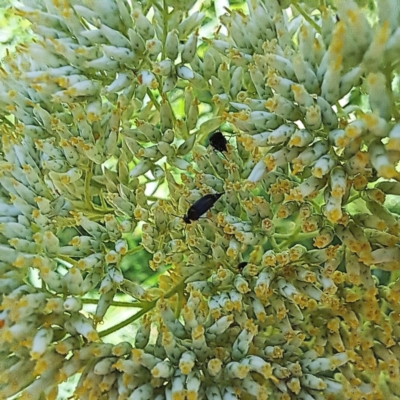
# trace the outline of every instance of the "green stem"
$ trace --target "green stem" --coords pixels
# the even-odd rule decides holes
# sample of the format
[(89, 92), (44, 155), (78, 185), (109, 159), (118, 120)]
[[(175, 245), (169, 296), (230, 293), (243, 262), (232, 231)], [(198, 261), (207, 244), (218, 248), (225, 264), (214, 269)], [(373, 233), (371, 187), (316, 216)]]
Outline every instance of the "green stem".
[(84, 186), (85, 185), (84, 197), (86, 205), (88, 206), (90, 210), (93, 210), (93, 205), (91, 201), (90, 190), (90, 185), (92, 174), (92, 166), (93, 162), (91, 160), (87, 169), (86, 171), (85, 178)]
[(89, 211), (87, 209), (83, 209), (79, 207), (76, 207), (76, 211), (81, 211), (86, 214), (85, 215), (85, 216), (92, 221), (99, 221), (103, 220), (105, 215), (113, 211), (111, 210), (113, 209), (105, 210), (99, 210), (96, 212), (95, 210)]
[(286, 234), (274, 233), (274, 235), (273, 235), (275, 239), (287, 239), (291, 237), (292, 233)]
[(147, 89), (147, 93), (151, 100), (153, 105), (155, 106), (158, 111), (160, 111), (160, 105), (156, 98), (152, 92), (148, 87)]
[(162, 55), (161, 59), (164, 60), (165, 58), (165, 52), (166, 52), (165, 48), (166, 40), (168, 32), (168, 7), (167, 0), (163, 0), (163, 11), (162, 9), (163, 17), (163, 36), (162, 41), (163, 45), (162, 50)]
[(4, 117), (5, 118), (2, 118), (0, 119), (2, 123), (4, 123), (10, 127), (14, 128), (15, 129), (14, 123), (13, 125), (8, 119)]
[[(301, 228), (299, 225), (290, 236), (280, 244), (278, 249), (280, 251), (284, 248), (290, 243), (297, 239), (301, 230)], [(317, 233), (313, 233), (314, 236)]]
[(155, 8), (157, 8), (162, 14), (163, 10), (157, 2), (158, 1), (153, 1), (152, 4)]
[[(143, 308), (148, 303), (138, 302), (125, 302), (117, 301), (113, 301), (109, 304), (116, 307), (139, 308)], [(85, 299), (79, 299), (81, 300), (83, 304), (98, 304), (98, 299), (87, 299), (83, 298)]]
[(126, 257), (127, 256), (135, 253), (142, 250), (144, 248), (140, 245), (138, 246), (136, 246), (136, 247), (129, 250), (125, 253), (123, 257)]
[[(99, 337), (103, 337), (108, 335), (126, 326), (139, 319), (149, 311), (154, 308), (160, 298), (160, 297), (146, 304), (141, 302), (143, 309), (138, 312), (127, 319), (103, 331), (99, 332)], [(179, 283), (163, 296), (166, 299), (171, 297), (177, 293), (183, 291), (184, 283), (185, 279), (182, 279)], [(131, 304), (133, 303), (128, 303)]]
[(165, 298), (169, 298), (176, 294), (178, 292), (182, 290), (184, 286), (185, 279), (182, 279), (179, 283), (163, 296)]
[(178, 300), (175, 312), (175, 317), (178, 319), (180, 315), (181, 311), (181, 305), (182, 305), (184, 301), (183, 286), (180, 288), (182, 289), (177, 292), (178, 294)]
[(77, 261), (67, 256), (62, 255), (58, 255), (56, 259), (57, 260), (58, 258), (61, 262), (65, 262), (70, 264), (75, 267), (76, 267), (77, 263)]
[(296, 0), (292, 1), (292, 3), (294, 7), (303, 17), (316, 31), (317, 33), (321, 33), (321, 29), (319, 25), (310, 17), (310, 15), (305, 12), (302, 7), (298, 4)]
[(279, 252), (280, 252), (279, 246), (278, 245), (274, 237), (275, 236), (270, 236), (269, 239), (269, 241), (274, 251)]
[(321, 206), (314, 200), (309, 200), (309, 202), (313, 205), (315, 209), (317, 214), (320, 214), (321, 212)]
[(139, 319), (144, 315), (150, 310), (153, 308), (157, 301), (153, 301), (146, 306), (148, 307), (143, 307), (143, 309), (138, 312), (127, 319), (103, 331), (99, 332), (99, 337), (103, 337), (117, 331)]
[(295, 239), (300, 240), (304, 240), (313, 237), (317, 234), (316, 230), (315, 232), (307, 233), (301, 233), (297, 234), (295, 238), (293, 237), (294, 233), (286, 234), (274, 234), (274, 238), (277, 239), (281, 239), (283, 240), (280, 245), (279, 244), (279, 248), (283, 241), (291, 241)]
[(355, 194), (348, 198), (346, 205), (347, 204), (349, 204), (358, 199), (361, 198), (361, 193), (357, 193)]

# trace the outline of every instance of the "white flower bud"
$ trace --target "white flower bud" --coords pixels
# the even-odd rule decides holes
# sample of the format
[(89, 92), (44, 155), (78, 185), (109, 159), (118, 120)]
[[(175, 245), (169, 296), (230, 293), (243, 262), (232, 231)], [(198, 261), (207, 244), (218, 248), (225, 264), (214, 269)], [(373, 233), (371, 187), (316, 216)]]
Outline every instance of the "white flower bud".
[(105, 54), (112, 59), (117, 61), (121, 63), (132, 64), (130, 63), (135, 63), (135, 53), (133, 52), (129, 49), (125, 47), (120, 47), (105, 45), (103, 45), (102, 48)]
[(20, 206), (25, 202), (30, 204), (34, 206), (35, 204), (35, 193), (31, 190), (25, 185), (18, 181), (12, 178), (9, 180), (5, 177), (3, 177), (2, 181), (2, 185), (13, 194), (17, 195), (17, 194), (21, 197), (23, 201), (20, 205)]
[(179, 32), (179, 35), (181, 39), (186, 38), (188, 37), (190, 33), (196, 29), (201, 23), (205, 17), (205, 14), (202, 12), (196, 11), (183, 20), (178, 26), (177, 28)]
[(97, 375), (107, 375), (111, 373), (114, 370), (113, 365), (115, 363), (116, 359), (115, 357), (111, 358), (105, 358), (96, 363), (93, 369), (94, 373)]
[(186, 42), (183, 47), (181, 55), (182, 62), (185, 63), (190, 63), (193, 59), (196, 53), (197, 48), (197, 44), (198, 34), (194, 33), (190, 36), (189, 36)]
[(389, 156), (386, 151), (380, 140), (376, 140), (371, 143), (369, 147), (370, 159), (373, 166), (377, 171), (379, 176), (390, 179), (391, 178), (398, 177), (398, 173), (395, 168), (392, 162), (390, 161)]
[(90, 271), (86, 276), (83, 282), (82, 289), (83, 292), (85, 293), (89, 291), (94, 289), (100, 281), (102, 277), (103, 273), (100, 273), (99, 268), (91, 270)]
[(353, 68), (342, 76), (340, 80), (339, 89), (340, 90), (339, 97), (340, 98), (344, 97), (352, 88), (359, 85), (361, 81), (362, 71), (363, 73), (362, 67), (358, 66)]
[(159, 54), (161, 53), (162, 49), (162, 42), (156, 39), (146, 40), (146, 49), (149, 55), (149, 58), (152, 60), (156, 60)]
[(251, 182), (255, 183), (261, 180), (264, 176), (264, 175), (267, 171), (266, 164), (265, 166), (264, 160), (260, 160), (254, 167), (247, 179), (250, 183)]
[[(112, 281), (118, 285), (120, 285), (124, 280), (123, 274), (122, 273), (118, 268), (114, 267), (109, 270), (109, 274)], [(107, 260), (107, 255), (106, 257), (106, 262)]]
[(179, 155), (184, 155), (191, 151), (194, 145), (196, 138), (196, 134), (192, 134), (184, 143), (179, 146), (177, 153)]
[[(282, 76), (293, 81), (297, 80), (296, 79), (292, 64), (288, 59), (276, 54), (271, 54), (271, 53), (264, 56), (266, 64), (267, 65), (279, 71), (281, 76)], [(257, 60), (256, 58), (256, 62), (257, 64)], [(261, 57), (260, 60), (261, 62)]]
[[(239, 111), (244, 110), (249, 110), (250, 112), (251, 108), (246, 104), (234, 102), (229, 102), (229, 104), (237, 110)], [(262, 111), (264, 107), (262, 107), (260, 111)], [(239, 93), (237, 97), (241, 96), (240, 95), (240, 93)]]
[(179, 370), (180, 368), (182, 374), (186, 375), (190, 373), (195, 364), (196, 356), (193, 352), (189, 351), (185, 351), (181, 356), (179, 360)]
[(269, 136), (268, 137), (268, 144), (279, 144), (285, 142), (289, 139), (290, 139), (297, 127), (293, 124), (288, 124), (286, 125), (282, 125), (278, 128), (271, 132)]
[(142, 161), (135, 166), (130, 172), (130, 174), (129, 174), (131, 178), (137, 177), (141, 175), (143, 175), (148, 171), (149, 171), (152, 165), (152, 161), (148, 160), (144, 160), (146, 161)]
[(221, 318), (217, 319), (217, 321), (207, 329), (206, 337), (209, 337), (209, 335), (216, 335), (216, 336), (220, 335), (228, 330), (229, 326), (233, 323), (233, 319), (232, 315), (228, 315), (226, 316), (222, 316)]
[[(221, 395), (220, 388), (217, 386), (215, 386), (207, 385), (205, 394), (206, 392), (207, 399), (212, 400), (223, 400), (222, 396)], [(208, 371), (212, 377), (213, 376), (215, 375), (211, 375), (210, 371)]]
[(140, 84), (145, 86), (151, 89), (155, 89), (158, 87), (158, 83), (154, 75), (154, 74), (149, 71), (145, 70), (143, 70), (139, 73), (138, 77), (138, 81)]
[(317, 103), (319, 107), (321, 114), (322, 121), (326, 128), (331, 129), (336, 129), (338, 125), (338, 118), (336, 114), (329, 103), (322, 97), (318, 96), (317, 99)]
[(275, 94), (274, 97), (266, 101), (265, 105), (271, 112), (275, 113), (280, 117), (289, 120), (294, 121), (300, 118), (300, 113), (297, 107), (294, 103), (288, 100), (279, 94)]
[(81, 300), (74, 297), (70, 297), (65, 300), (63, 304), (63, 308), (67, 311), (72, 312), (76, 312), (82, 309), (82, 304)]
[(296, 130), (292, 136), (291, 137), (288, 143), (288, 147), (305, 147), (312, 143), (314, 139), (314, 137), (309, 131), (304, 129), (299, 129), (301, 130)]
[(174, 314), (172, 310), (168, 307), (166, 303), (162, 302), (158, 302), (160, 313), (160, 314), (165, 324), (174, 336), (181, 338), (185, 336), (185, 330), (181, 322), (176, 319)]
[(263, 74), (260, 70), (260, 69), (255, 66), (251, 64), (250, 63), (249, 68), (250, 75), (253, 85), (255, 86), (257, 93), (260, 98), (264, 98), (262, 97), (268, 98), (272, 96), (272, 92), (266, 85), (265, 79)]
[(173, 374), (175, 370), (173, 365), (168, 361), (161, 361), (155, 365), (151, 371), (152, 376), (155, 378), (170, 378)]
[(239, 360), (246, 356), (249, 349), (251, 343), (257, 331), (256, 326), (249, 320), (245, 325), (244, 329), (240, 332), (233, 345), (232, 352), (232, 360)]
[(259, 243), (261, 239), (259, 235), (255, 234), (252, 232), (236, 232), (235, 235), (236, 239), (240, 242), (244, 244), (253, 246)]
[(334, 168), (331, 174), (330, 178), (331, 192), (332, 196), (341, 198), (345, 193), (347, 185), (347, 177), (345, 171), (339, 166), (335, 168)]
[(227, 376), (231, 378), (233, 378), (244, 379), (247, 375), (250, 369), (249, 366), (241, 364), (242, 363), (236, 362), (231, 362), (226, 365), (226, 366), (224, 371)]
[(321, 110), (320, 108), (317, 104), (306, 108), (306, 112), (305, 119), (304, 117), (306, 127), (310, 130), (317, 130), (321, 127), (322, 121), (321, 114)]
[(73, 168), (64, 173), (59, 175), (59, 179), (62, 184), (67, 185), (71, 183), (77, 182), (81, 177), (82, 175), (82, 170), (78, 168)]
[[(87, 68), (92, 68), (98, 70), (110, 71), (111, 72), (117, 70), (119, 65), (117, 61), (112, 59), (105, 54), (100, 58), (89, 61), (85, 61), (84, 63), (84, 67)], [(58, 93), (62, 94), (64, 92), (59, 92), (54, 95), (55, 96), (60, 99), (59, 102), (63, 98)]]
[[(103, 33), (100, 29), (94, 29), (90, 30), (81, 30), (80, 35), (87, 39), (90, 43), (95, 44), (103, 44), (107, 43), (107, 39)], [(62, 69), (60, 69), (64, 67), (56, 68), (53, 72), (54, 76), (65, 75), (70, 71), (66, 71)]]
[(324, 358), (318, 358), (314, 360), (306, 360), (301, 363), (303, 367), (304, 367), (312, 374), (316, 374), (320, 372), (332, 370), (348, 362), (350, 355), (344, 352), (334, 354), (330, 357)]
[(128, 35), (131, 42), (131, 46), (130, 47), (132, 48), (135, 55), (143, 55), (144, 52), (146, 48), (145, 42), (144, 41), (140, 34), (138, 33), (133, 29), (129, 28), (128, 31)]
[(51, 329), (43, 329), (45, 328), (38, 330), (34, 337), (32, 343), (30, 355), (31, 355), (32, 359), (37, 359), (45, 353), (48, 348), (48, 347), (52, 340), (53, 336), (53, 330)]
[[(17, 196), (10, 194), (10, 199), (13, 204), (19, 211), (25, 215), (32, 215), (32, 214), (35, 210), (34, 206), (29, 205), (25, 200)], [(10, 222), (14, 220), (12, 218)]]
[[(146, 317), (145, 317), (141, 320), (141, 324), (140, 324), (136, 333), (135, 340), (135, 347), (139, 349), (143, 349), (148, 343), (150, 335), (151, 323), (151, 321)], [(122, 351), (128, 353), (131, 349), (132, 347), (130, 343), (126, 343), (127, 349)], [(117, 353), (121, 353), (120, 349)], [(115, 353), (114, 350), (113, 353)]]
[(83, 258), (78, 261), (78, 266), (80, 269), (85, 270), (93, 269), (99, 266), (103, 263), (103, 255), (100, 253), (94, 253), (96, 254), (92, 254), (87, 257)]
[(311, 164), (316, 160), (324, 155), (328, 151), (329, 147), (327, 141), (318, 141), (314, 143), (314, 144), (303, 151), (295, 158), (292, 161), (293, 169), (293, 173), (295, 174), (303, 170), (305, 166), (309, 166)]
[(193, 80), (195, 76), (192, 70), (186, 66), (182, 65), (179, 65), (176, 70), (177, 75), (182, 79), (191, 81), (192, 80)]
[(145, 400), (153, 398), (154, 388), (152, 384), (151, 383), (147, 383), (138, 387), (134, 390), (132, 392), (128, 399), (129, 400)]
[(216, 67), (217, 69), (216, 61), (213, 56), (211, 52), (212, 51), (207, 51), (204, 53), (203, 60), (203, 74), (206, 80), (208, 80), (213, 76), (216, 74)]
[(48, 161), (43, 161), (42, 166), (52, 171), (60, 173), (65, 172), (69, 169), (69, 165), (63, 160), (46, 160)]
[(234, 69), (230, 82), (230, 85), (229, 92), (232, 98), (236, 98), (237, 94), (238, 94), (242, 87), (243, 71), (243, 67), (239, 66)]
[(169, 60), (163, 60), (159, 62), (154, 64), (153, 67), (153, 72), (160, 75), (165, 76), (166, 76), (170, 75), (175, 68), (173, 61)]
[(105, 275), (105, 276), (101, 282), (101, 285), (99, 291), (101, 293), (106, 293), (112, 290), (113, 288), (113, 282), (109, 274)]
[(310, 94), (308, 93), (303, 85), (295, 84), (294, 83), (291, 87), (294, 97), (295, 101), (299, 104), (300, 109), (303, 113), (307, 110), (306, 109), (310, 107), (314, 104), (314, 100)]
[(172, 60), (174, 60), (178, 57), (179, 51), (179, 41), (178, 32), (176, 29), (172, 29), (174, 30), (168, 32), (165, 44), (165, 48), (166, 56)]
[(71, 328), (75, 329), (78, 333), (82, 335), (90, 342), (98, 340), (98, 334), (94, 328), (93, 328), (91, 323), (82, 315), (78, 313), (73, 313), (70, 319), (66, 322), (64, 326), (67, 331), (71, 331)]
[(342, 64), (342, 57), (335, 55), (333, 58), (332, 56), (327, 69), (324, 75), (321, 87), (321, 95), (327, 102), (334, 105), (339, 98), (340, 94), (339, 87), (341, 71), (343, 67)]
[[(367, 128), (365, 120), (359, 120), (361, 119), (353, 121), (348, 125), (346, 126), (345, 131), (345, 136), (350, 139), (354, 140), (366, 133)], [(335, 142), (337, 141), (336, 136), (338, 135), (335, 135)], [(339, 134), (340, 131), (333, 131), (338, 133)], [(349, 143), (349, 140), (347, 144), (346, 142), (346, 147)], [(341, 137), (342, 136), (339, 136), (339, 141)]]
[(73, 268), (70, 268), (67, 274), (63, 277), (68, 291), (72, 294), (75, 295), (80, 295), (82, 294), (82, 290), (83, 278), (81, 273), (79, 269), (75, 267), (71, 267)]
[[(214, 76), (212, 76), (211, 79), (211, 86), (212, 94), (221, 94), (227, 91), (227, 89), (225, 88), (220, 80)], [(193, 86), (196, 88), (204, 87), (205, 83), (204, 79), (200, 76), (199, 77), (201, 78), (196, 80), (196, 82), (193, 82)]]
[(318, 178), (321, 178), (327, 174), (335, 165), (335, 160), (328, 153), (317, 160), (312, 169), (312, 175)]
[(43, 268), (44, 272), (42, 271), (41, 270), (40, 276), (43, 280), (48, 286), (51, 289), (58, 292), (64, 290), (65, 290), (66, 283), (60, 275), (56, 272), (48, 269), (44, 266)]
[(371, 252), (371, 256), (372, 258), (371, 262), (368, 263), (368, 265), (377, 264), (388, 262), (395, 262), (399, 259), (400, 255), (400, 249), (398, 248), (393, 247), (391, 248), (385, 248), (377, 249)]
[(294, 295), (298, 294), (298, 292), (296, 288), (291, 284), (283, 279), (279, 279), (277, 282), (277, 285), (281, 294), (285, 297), (289, 299), (291, 299)]
[(199, 106), (198, 100), (195, 98), (190, 104), (187, 115), (186, 116), (186, 124), (189, 131), (195, 128), (197, 124), (199, 115), (199, 109), (198, 104)]
[(238, 399), (237, 390), (236, 388), (232, 387), (225, 387), (224, 389), (223, 396), (223, 400), (236, 400)]
[(345, 133), (347, 132), (342, 129), (338, 129), (334, 130), (329, 131), (329, 141), (337, 147), (342, 147), (340, 148), (346, 147), (350, 140), (347, 134)]
[(245, 357), (240, 363), (249, 367), (251, 371), (254, 371), (260, 373), (265, 379), (269, 379), (272, 375), (272, 371), (271, 364), (268, 363), (261, 358), (261, 357), (253, 355), (252, 355)]
[(64, 91), (63, 92), (65, 95), (74, 97), (81, 96), (94, 96), (98, 95), (100, 90), (100, 86), (99, 82), (91, 80), (83, 80), (69, 87)]
[(262, 303), (259, 298), (252, 298), (251, 301), (254, 313), (258, 320), (261, 322), (265, 321), (266, 317), (267, 317), (264, 305)]
[(149, 40), (153, 38), (155, 34), (155, 32), (154, 28), (149, 20), (144, 16), (140, 10), (136, 9), (137, 10), (133, 10), (132, 15), (135, 20), (136, 26), (135, 24), (135, 28), (139, 31), (138, 32), (144, 40)]
[(360, 117), (364, 120), (367, 127), (368, 131), (369, 132), (378, 137), (386, 137), (390, 128), (390, 126), (385, 119), (381, 118), (375, 113), (366, 113)]
[(271, 87), (274, 91), (287, 99), (292, 100), (293, 100), (292, 86), (294, 83), (292, 80), (284, 78), (272, 72), (273, 73), (269, 73), (269, 76), (267, 80), (267, 85)]
[(390, 94), (387, 87), (386, 77), (381, 71), (376, 73), (370, 73), (367, 78), (368, 87), (369, 99), (370, 106), (372, 111), (378, 112), (380, 116), (386, 120), (389, 120), (391, 116), (391, 103)]
[(123, 72), (119, 73), (115, 80), (108, 86), (106, 88), (106, 93), (115, 93), (120, 91), (131, 85), (135, 78), (134, 78), (133, 74), (129, 71), (125, 72)]
[(214, 117), (207, 120), (203, 122), (200, 126), (199, 133), (202, 134), (212, 132), (218, 129), (223, 121), (223, 118), (220, 116), (216, 117)]

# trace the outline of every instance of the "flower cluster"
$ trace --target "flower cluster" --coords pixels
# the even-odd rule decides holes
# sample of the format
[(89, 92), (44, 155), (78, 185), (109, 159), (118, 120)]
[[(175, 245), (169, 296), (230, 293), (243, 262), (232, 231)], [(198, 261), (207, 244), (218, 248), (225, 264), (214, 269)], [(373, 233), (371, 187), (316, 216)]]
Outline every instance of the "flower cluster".
[[(65, 0), (55, 1), (24, 0), (15, 13), (31, 22), (35, 38), (7, 57), (0, 70), (0, 353), (0, 397), (6, 399), (18, 394), (20, 399), (56, 399), (60, 383), (79, 375), (74, 399), (189, 400), (247, 399), (266, 400), (400, 399), (400, 230), (398, 197), (400, 193), (400, 129), (398, 69), (400, 58), (400, 8), (397, 0), (370, 1), (368, 11), (352, 0), (334, 2), (275, 0), (248, 0), (246, 7), (220, 15), (221, 26), (210, 36), (210, 11), (191, 0), (146, 2)], [(141, 248), (152, 255), (149, 265), (159, 277), (155, 287), (131, 279), (123, 266)], [(203, 217), (189, 223), (182, 219), (191, 205), (207, 194), (223, 193)], [(131, 316), (104, 330), (100, 325), (109, 319), (111, 307), (131, 310)], [(228, 151), (219, 152), (205, 146), (208, 135), (222, 130)], [(137, 322), (135, 337), (117, 341), (109, 336)], [(132, 247), (132, 236), (141, 233), (140, 247)]]

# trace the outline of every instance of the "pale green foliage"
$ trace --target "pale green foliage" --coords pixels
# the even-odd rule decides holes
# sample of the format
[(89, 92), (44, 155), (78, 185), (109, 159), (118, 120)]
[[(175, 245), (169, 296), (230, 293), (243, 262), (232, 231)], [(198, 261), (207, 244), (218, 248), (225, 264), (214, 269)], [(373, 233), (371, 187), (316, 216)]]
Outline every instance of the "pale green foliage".
[[(210, 11), (191, 1), (129, 3), (125, 0), (79, 1), (25, 1), (16, 13), (29, 20), (37, 37), (6, 58), (0, 73), (0, 111), (2, 140), (0, 159), (0, 398), (7, 398), (19, 393), (21, 399), (55, 399), (61, 383), (79, 374), (74, 396), (78, 399), (213, 399), (400, 399), (399, 379), (400, 263), (398, 200), (400, 193), (400, 131), (398, 69), (400, 58), (400, 7), (397, 0), (361, 2), (248, 0), (247, 10), (226, 11), (212, 35)], [(155, 276), (144, 285), (126, 268), (144, 248), (151, 256), (149, 264)], [(188, 212), (190, 206), (207, 194), (223, 193), (203, 217)], [(207, 136), (220, 130), (228, 141), (222, 155), (207, 145)], [(136, 335), (129, 335), (131, 324), (137, 323)], [(132, 245), (140, 234), (140, 244)]]

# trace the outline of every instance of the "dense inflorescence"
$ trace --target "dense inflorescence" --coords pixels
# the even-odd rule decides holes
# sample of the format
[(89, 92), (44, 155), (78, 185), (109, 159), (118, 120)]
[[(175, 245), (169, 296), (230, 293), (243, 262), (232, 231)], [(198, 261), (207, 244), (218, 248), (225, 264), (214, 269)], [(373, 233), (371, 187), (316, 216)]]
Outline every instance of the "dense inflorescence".
[[(78, 399), (209, 399), (305, 399), (399, 399), (400, 282), (399, 205), (400, 116), (399, 112), (400, 8), (397, 0), (370, 1), (367, 10), (352, 0), (329, 2), (316, 1), (250, 0), (236, 11), (226, 10), (220, 18), (222, 25), (211, 36), (212, 13), (193, 1), (131, 2), (124, 0), (25, 1), (15, 12), (29, 20), (36, 38), (6, 58), (0, 69), (1, 168), (0, 175), (0, 398), (8, 398), (19, 393), (21, 399), (56, 399), (59, 385), (75, 375), (80, 376), (73, 395)], [(130, 239), (137, 232), (142, 233), (139, 247), (151, 254), (150, 267), (159, 275), (157, 285), (151, 288), (127, 277), (121, 263), (137, 252)], [(218, 194), (203, 218), (184, 218), (190, 206), (207, 194)], [(131, 316), (103, 330), (111, 306), (131, 310)], [(135, 337), (117, 343), (108, 336), (134, 323), (139, 322)], [(226, 140), (222, 146), (206, 146), (207, 138), (218, 129)]]

